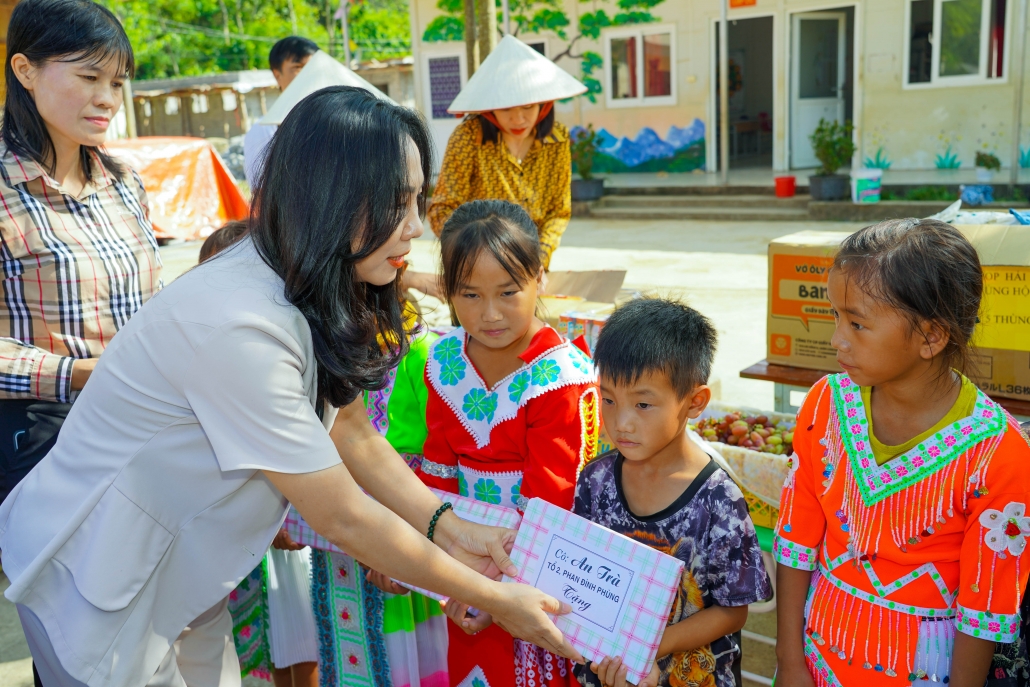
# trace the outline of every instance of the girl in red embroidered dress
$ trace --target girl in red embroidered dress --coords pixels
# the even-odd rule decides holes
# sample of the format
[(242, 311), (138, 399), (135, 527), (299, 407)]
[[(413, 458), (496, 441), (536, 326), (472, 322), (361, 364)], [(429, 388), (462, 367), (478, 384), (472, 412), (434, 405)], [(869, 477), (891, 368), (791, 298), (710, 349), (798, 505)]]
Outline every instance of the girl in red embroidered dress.
[[(538, 497), (570, 510), (579, 469), (596, 454), (598, 430), (597, 380), (591, 359), (534, 316), (537, 296), (543, 273), (536, 229), (525, 210), (505, 201), (473, 201), (458, 208), (446, 223), (441, 236), (444, 290), (462, 326), (435, 342), (425, 371), (429, 393), (427, 409), (428, 432), (420, 474), (427, 485), (521, 511), (529, 498)], [(574, 681), (570, 663), (537, 647), (512, 638), (483, 613), (474, 616), (453, 600), (444, 608), (450, 619), (448, 662), (451, 684), (463, 687), (566, 687)]]
[(827, 377), (812, 389), (799, 414), (791, 472), (784, 486), (774, 551), (778, 564), (778, 683), (784, 687), (950, 683), (948, 687), (982, 687), (998, 643), (1018, 641), (1020, 599), (1030, 571), (1027, 553), (1030, 450), (1015, 421), (960, 373), (978, 317), (983, 277), (976, 251), (955, 227), (932, 220), (893, 220), (865, 228), (845, 240), (829, 274), (828, 291), (837, 324), (832, 341), (844, 373)]

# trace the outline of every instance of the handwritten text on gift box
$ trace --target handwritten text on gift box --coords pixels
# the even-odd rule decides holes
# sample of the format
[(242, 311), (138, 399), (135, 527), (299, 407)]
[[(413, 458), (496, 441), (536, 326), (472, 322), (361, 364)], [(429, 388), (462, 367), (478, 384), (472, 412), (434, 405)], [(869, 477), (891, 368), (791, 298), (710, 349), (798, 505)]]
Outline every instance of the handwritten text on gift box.
[(594, 552), (588, 551), (557, 534), (553, 534), (546, 555), (533, 586), (557, 598), (564, 600), (572, 606), (573, 614), (608, 631), (612, 631), (615, 627), (633, 579), (633, 571)]

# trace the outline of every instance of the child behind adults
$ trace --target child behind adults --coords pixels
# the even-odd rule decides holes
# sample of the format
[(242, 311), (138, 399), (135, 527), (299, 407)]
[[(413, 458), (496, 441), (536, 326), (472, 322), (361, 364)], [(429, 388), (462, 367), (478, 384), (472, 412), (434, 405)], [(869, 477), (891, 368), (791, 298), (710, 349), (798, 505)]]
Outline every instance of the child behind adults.
[[(267, 592), (267, 607), (269, 619), (268, 636), (254, 637), (251, 633), (239, 631), (249, 627), (243, 618), (234, 616), (234, 636), (240, 658), (251, 656), (255, 653), (249, 646), (255, 642), (266, 643), (272, 664), (271, 671), (275, 687), (318, 687), (318, 642), (314, 616), (311, 610), (310, 582), (312, 553), (310, 549), (294, 544), (284, 528), (275, 538), (265, 560), (266, 564), (263, 574), (263, 585)], [(229, 221), (206, 238), (200, 249), (199, 262), (203, 263), (230, 247), (246, 235), (248, 228), (246, 220)], [(247, 673), (246, 661), (241, 661), (241, 668)]]
[[(686, 427), (689, 419), (699, 417), (709, 402), (712, 392), (707, 384), (717, 343), (715, 329), (704, 316), (683, 304), (661, 299), (641, 299), (622, 306), (610, 317), (599, 337), (594, 358), (600, 377), (603, 422), (616, 448), (588, 465), (578, 477), (574, 513), (679, 559), (686, 565), (650, 675), (640, 682), (641, 687), (699, 685), (725, 687), (740, 685), (740, 634), (748, 616), (748, 604), (771, 598), (772, 588), (762, 560), (757, 537), (740, 489), (713, 459), (710, 447)], [(620, 658), (610, 658), (577, 668), (577, 677), (584, 687), (625, 687), (627, 670)]]

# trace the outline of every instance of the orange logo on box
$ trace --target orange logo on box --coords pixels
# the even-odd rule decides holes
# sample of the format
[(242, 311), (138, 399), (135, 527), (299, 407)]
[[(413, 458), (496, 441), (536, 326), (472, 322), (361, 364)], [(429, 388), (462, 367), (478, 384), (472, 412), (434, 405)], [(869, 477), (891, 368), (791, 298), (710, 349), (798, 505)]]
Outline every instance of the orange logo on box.
[(772, 273), (772, 287), (770, 295), (770, 312), (773, 317), (782, 317), (800, 320), (807, 330), (811, 319), (833, 322), (834, 320), (827, 293), (828, 272), (833, 263), (833, 257), (808, 256), (785, 254), (777, 254), (773, 256)]
[(771, 337), (770, 348), (770, 352), (775, 355), (786, 356), (790, 356), (791, 352), (791, 344), (792, 340), (789, 335), (781, 334), (773, 334)]
[(729, 7), (732, 8), (737, 8), (741, 7), (754, 6), (757, 4), (757, 0), (730, 0)]

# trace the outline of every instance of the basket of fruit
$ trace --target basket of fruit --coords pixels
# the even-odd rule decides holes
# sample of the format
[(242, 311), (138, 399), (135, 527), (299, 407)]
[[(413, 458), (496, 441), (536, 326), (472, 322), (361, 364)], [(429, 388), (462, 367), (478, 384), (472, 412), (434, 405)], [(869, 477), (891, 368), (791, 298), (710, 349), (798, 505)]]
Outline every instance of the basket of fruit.
[(793, 434), (796, 421), (792, 415), (731, 406), (713, 402), (696, 422), (694, 429), (718, 450), (731, 470), (731, 475), (741, 488), (755, 525), (773, 528), (778, 517), (780, 493), (789, 469), (789, 457), (793, 451)]

